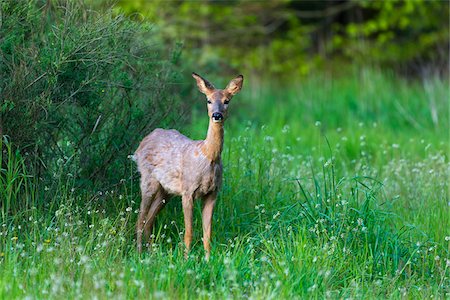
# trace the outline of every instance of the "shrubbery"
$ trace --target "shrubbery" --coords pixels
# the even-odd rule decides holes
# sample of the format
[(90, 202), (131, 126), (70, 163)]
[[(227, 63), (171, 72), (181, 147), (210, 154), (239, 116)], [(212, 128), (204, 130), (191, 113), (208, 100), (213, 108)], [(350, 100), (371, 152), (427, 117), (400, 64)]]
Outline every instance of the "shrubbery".
[(183, 110), (180, 92), (182, 96), (181, 79), (176, 66), (180, 53), (179, 49), (168, 51), (155, 39), (150, 25), (129, 20), (121, 15), (116, 15), (111, 11), (98, 13), (72, 1), (40, 1), (34, 0), (22, 1), (8, 0), (1, 2), (0, 53), (0, 134), (9, 136), (11, 142), (35, 159), (33, 166), (34, 174), (47, 179), (56, 174), (72, 174), (77, 179), (77, 184), (82, 186), (93, 184), (113, 184), (125, 176), (124, 166), (128, 155), (136, 148), (139, 140), (154, 127), (168, 125), (180, 120)]
[[(318, 71), (334, 69), (337, 73), (353, 63), (368, 66), (382, 66), (386, 69), (392, 69), (409, 76), (423, 77), (438, 71), (447, 75), (449, 32), (449, 3), (445, 1), (359, 1), (355, 0), (333, 1), (299, 1), (283, 0), (261, 1), (200, 1), (128, 0), (118, 0), (116, 4), (131, 14), (143, 14), (160, 26), (166, 41), (170, 42), (175, 39), (182, 39), (186, 45), (185, 57), (193, 59), (198, 64), (213, 71), (215, 66), (219, 65), (221, 70), (232, 69), (251, 76), (252, 80), (280, 78), (289, 82), (294, 78), (310, 76)], [(103, 0), (95, 0), (101, 3), (110, 2)]]

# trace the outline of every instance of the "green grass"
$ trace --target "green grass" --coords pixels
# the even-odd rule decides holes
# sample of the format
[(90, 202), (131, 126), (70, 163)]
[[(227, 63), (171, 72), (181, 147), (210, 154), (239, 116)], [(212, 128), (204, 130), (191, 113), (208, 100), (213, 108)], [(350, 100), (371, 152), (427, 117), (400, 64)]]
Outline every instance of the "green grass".
[[(132, 162), (126, 166), (132, 175), (115, 191), (76, 192), (70, 177), (55, 175), (55, 186), (29, 188), (35, 183), (20, 167), (15, 176), (27, 182), (27, 190), (14, 196), (17, 202), (9, 204), (10, 216), (3, 220), (0, 230), (0, 298), (110, 298), (305, 298), (399, 298), (450, 297), (450, 216), (448, 142), (448, 86), (445, 80), (433, 79), (426, 83), (405, 81), (379, 72), (361, 71), (344, 78), (316, 77), (284, 88), (246, 84), (242, 94), (232, 99), (230, 116), (227, 122), (224, 154), (224, 181), (213, 223), (214, 238), (211, 262), (203, 261), (199, 202), (196, 207), (194, 245), (189, 258), (184, 260), (182, 241), (183, 225), (180, 201), (175, 197), (158, 217), (155, 231), (156, 241), (151, 250), (139, 257), (135, 250), (134, 229), (139, 201)], [(192, 125), (179, 130), (192, 137), (204, 138), (207, 124), (203, 103), (198, 104)], [(2, 171), (2, 177), (16, 167), (13, 162)]]

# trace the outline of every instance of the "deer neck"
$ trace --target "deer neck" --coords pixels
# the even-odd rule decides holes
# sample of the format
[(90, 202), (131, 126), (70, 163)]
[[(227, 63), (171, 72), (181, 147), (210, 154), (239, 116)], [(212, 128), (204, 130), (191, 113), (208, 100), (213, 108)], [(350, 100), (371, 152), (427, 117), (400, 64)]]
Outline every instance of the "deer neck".
[(207, 136), (202, 146), (202, 152), (209, 160), (213, 161), (217, 161), (220, 159), (223, 146), (224, 131), (223, 127), (223, 123), (215, 123), (210, 119), (208, 129)]

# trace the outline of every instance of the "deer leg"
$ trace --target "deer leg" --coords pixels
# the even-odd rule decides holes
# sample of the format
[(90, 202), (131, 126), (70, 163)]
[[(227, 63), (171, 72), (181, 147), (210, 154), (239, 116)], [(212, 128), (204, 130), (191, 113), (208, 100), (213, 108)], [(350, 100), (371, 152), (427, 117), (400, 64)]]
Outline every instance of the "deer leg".
[(209, 260), (211, 248), (210, 245), (212, 226), (212, 222), (213, 212), (216, 200), (216, 194), (210, 194), (203, 199), (202, 221), (203, 233), (203, 243), (205, 251), (205, 260)]
[(152, 241), (151, 234), (154, 222), (156, 218), (156, 216), (165, 205), (165, 197), (168, 195), (163, 191), (161, 187), (157, 192), (155, 197), (148, 211), (144, 226), (144, 237), (146, 238), (150, 237), (149, 241), (149, 245), (151, 245)]
[(159, 183), (155, 180), (147, 180), (148, 176), (147, 178), (142, 178), (141, 183), (141, 192), (142, 198), (140, 206), (140, 210), (136, 226), (137, 242), (137, 248), (139, 253), (143, 252), (142, 251), (142, 239), (143, 229), (145, 222), (145, 218), (148, 213), (150, 207), (153, 199), (157, 192), (159, 188)]
[(192, 240), (192, 235), (193, 209), (193, 199), (192, 195), (188, 195), (184, 194), (182, 197), (182, 203), (184, 216), (185, 228), (185, 233), (184, 240), (186, 248), (185, 251), (185, 256), (187, 257), (190, 247)]

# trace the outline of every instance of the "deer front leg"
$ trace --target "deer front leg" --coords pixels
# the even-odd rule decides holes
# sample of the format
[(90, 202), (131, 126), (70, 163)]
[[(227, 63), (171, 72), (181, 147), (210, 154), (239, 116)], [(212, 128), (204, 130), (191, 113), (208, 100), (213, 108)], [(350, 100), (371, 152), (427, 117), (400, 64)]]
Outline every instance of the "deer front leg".
[(211, 248), (210, 245), (212, 226), (212, 222), (213, 212), (216, 200), (216, 194), (215, 193), (209, 195), (204, 198), (203, 203), (202, 217), (203, 235), (203, 241), (205, 252), (205, 259), (209, 261)]
[(185, 251), (185, 256), (187, 257), (190, 247), (192, 240), (192, 235), (193, 209), (193, 199), (192, 195), (186, 195), (186, 194), (182, 196), (182, 203), (184, 216), (185, 228), (185, 233), (184, 240), (186, 248)]

